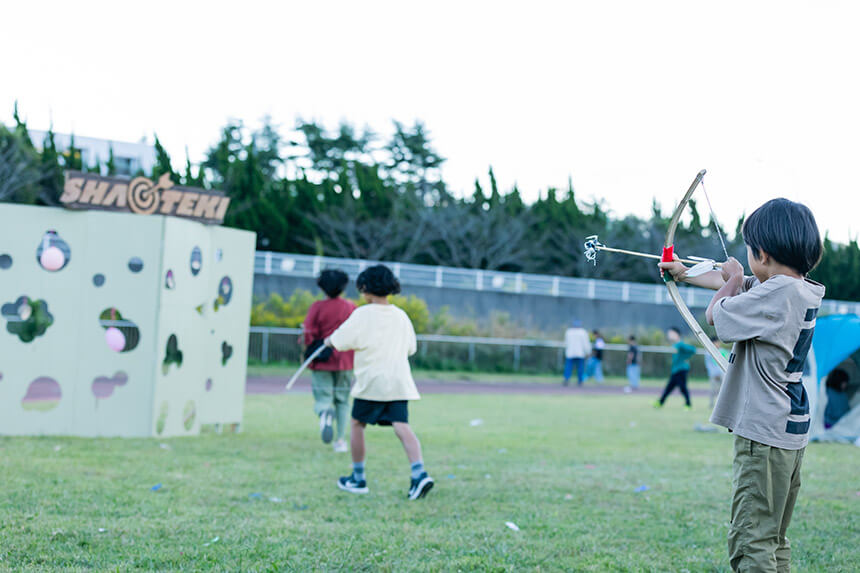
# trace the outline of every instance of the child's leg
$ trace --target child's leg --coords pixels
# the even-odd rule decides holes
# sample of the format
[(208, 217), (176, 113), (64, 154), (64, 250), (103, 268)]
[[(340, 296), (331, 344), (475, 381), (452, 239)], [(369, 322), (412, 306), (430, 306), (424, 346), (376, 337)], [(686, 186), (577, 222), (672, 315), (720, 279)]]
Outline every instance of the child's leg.
[(367, 425), (355, 419), (351, 419), (350, 445), (353, 464), (364, 462), (366, 453), (365, 444), (365, 439), (364, 432)]
[(392, 425), (395, 433), (402, 443), (410, 463), (415, 463), (423, 460), (420, 442), (408, 423), (394, 422)]
[(349, 400), (350, 386), (352, 375), (352, 371), (338, 371), (335, 381), (333, 394), (335, 414), (337, 423), (336, 440), (343, 440), (345, 433), (350, 417)]
[(799, 476), (802, 450), (794, 451), (768, 446), (736, 435), (733, 469), (733, 485), (732, 518), (728, 539), (730, 565), (734, 571), (788, 571), (789, 545), (784, 535), (791, 517), (789, 508), (793, 509), (799, 487)]
[(585, 358), (573, 358), (577, 373), (577, 382), (581, 385), (584, 380), (585, 376)]
[(668, 396), (674, 389), (678, 383), (678, 373), (676, 372), (671, 375), (668, 381), (660, 398), (659, 397), (659, 402), (661, 405), (665, 403), (665, 401)]
[(595, 368), (594, 375), (596, 381), (602, 383), (604, 379), (602, 368), (602, 359), (595, 359)]
[(678, 385), (683, 396), (685, 400), (686, 406), (691, 406), (690, 396), (687, 385), (687, 381), (688, 371), (684, 370), (679, 373), (680, 375)]
[[(787, 529), (790, 523), (794, 507), (801, 485), (801, 468), (804, 454), (804, 450), (792, 451), (783, 450), (783, 452), (788, 452), (789, 458), (786, 462), (793, 465), (793, 470), (790, 478), (784, 513), (779, 530), (779, 546), (776, 552), (777, 568), (778, 573), (786, 572), (790, 572), (790, 544), (786, 535)], [(787, 473), (788, 466), (784, 469)]]
[(567, 385), (572, 374), (574, 362), (574, 358), (565, 358), (564, 372), (563, 374), (564, 384)]
[(311, 370), (312, 380), (312, 391), (314, 399), (314, 412), (318, 417), (328, 410), (333, 408), (333, 398), (334, 372)]

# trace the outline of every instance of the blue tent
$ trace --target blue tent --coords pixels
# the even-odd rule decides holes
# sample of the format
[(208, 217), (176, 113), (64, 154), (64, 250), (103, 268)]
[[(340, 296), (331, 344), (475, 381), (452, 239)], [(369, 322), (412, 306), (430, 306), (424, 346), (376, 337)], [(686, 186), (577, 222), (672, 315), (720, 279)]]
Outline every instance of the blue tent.
[(860, 317), (850, 314), (848, 315), (833, 315), (822, 317), (817, 319), (813, 336), (813, 348), (817, 373), (817, 377), (819, 381), (830, 373), (837, 365), (850, 356), (860, 348)]
[[(834, 441), (860, 444), (860, 392), (855, 391), (851, 400), (851, 410), (829, 429), (825, 429), (823, 419), (827, 401), (825, 379), (834, 369), (860, 350), (860, 317), (854, 314), (825, 316), (817, 319), (813, 339), (812, 358), (810, 372), (804, 376), (804, 383), (809, 397), (812, 414), (812, 425), (809, 438), (816, 441)], [(848, 369), (854, 372), (852, 376), (855, 380), (860, 377), (856, 355), (854, 363), (848, 363)]]

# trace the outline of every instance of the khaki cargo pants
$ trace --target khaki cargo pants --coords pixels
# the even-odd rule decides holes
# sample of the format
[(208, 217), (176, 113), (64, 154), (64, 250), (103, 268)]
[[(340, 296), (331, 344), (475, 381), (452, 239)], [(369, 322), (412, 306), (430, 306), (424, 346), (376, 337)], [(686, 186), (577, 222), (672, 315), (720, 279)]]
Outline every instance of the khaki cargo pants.
[(336, 424), (335, 438), (339, 440), (344, 439), (345, 431), (348, 427), (350, 415), (349, 402), (350, 392), (353, 375), (353, 370), (339, 371), (324, 371), (312, 370), (312, 391), (314, 399), (314, 413), (319, 416), (328, 409), (334, 409)]
[(730, 564), (733, 570), (739, 572), (790, 572), (790, 545), (786, 535), (801, 483), (800, 475), (804, 450), (788, 450), (761, 444), (735, 435), (733, 475), (732, 521), (728, 537)]

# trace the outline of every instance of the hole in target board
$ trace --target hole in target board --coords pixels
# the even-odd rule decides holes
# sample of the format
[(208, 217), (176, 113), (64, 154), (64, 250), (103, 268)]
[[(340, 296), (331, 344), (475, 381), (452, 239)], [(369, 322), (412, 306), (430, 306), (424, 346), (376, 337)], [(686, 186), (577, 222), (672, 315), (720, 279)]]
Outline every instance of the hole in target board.
[(220, 307), (228, 305), (232, 298), (233, 292), (233, 288), (232, 281), (229, 276), (224, 276), (219, 283), (218, 294), (213, 304), (214, 311), (217, 312), (220, 308)]
[(222, 366), (226, 366), (233, 353), (233, 347), (225, 341), (223, 341), (221, 346), (222, 356)]
[(156, 433), (160, 435), (163, 433), (165, 427), (169, 409), (167, 401), (163, 401), (160, 408), (159, 415), (156, 421)]
[(4, 254), (0, 255), (0, 270), (5, 270), (11, 268), (13, 261), (12, 257), (8, 254)]
[(165, 351), (165, 357), (162, 366), (162, 371), (165, 376), (168, 373), (171, 365), (175, 364), (177, 368), (181, 367), (183, 359), (183, 354), (179, 347), (178, 339), (175, 334), (171, 334), (168, 338)]
[(202, 268), (203, 261), (202, 252), (199, 246), (195, 246), (192, 250), (190, 258), (190, 269), (193, 276), (197, 276)]
[(94, 379), (91, 389), (94, 396), (98, 399), (105, 399), (112, 396), (116, 387), (125, 385), (128, 381), (128, 377), (126, 373), (118, 370), (113, 376), (100, 376)]
[(99, 325), (106, 330), (104, 334), (106, 345), (113, 351), (122, 353), (131, 351), (135, 349), (139, 343), (140, 339), (140, 331), (136, 324), (131, 320), (123, 316), (118, 309), (111, 307), (102, 311), (99, 316)]
[(193, 427), (196, 416), (196, 407), (193, 401), (188, 401), (185, 406), (183, 413), (183, 425), (186, 431), (190, 431)]
[(54, 322), (54, 317), (49, 311), (48, 304), (42, 300), (35, 300), (26, 296), (22, 296), (14, 301), (4, 304), (0, 308), (0, 315), (7, 321), (6, 330), (19, 338), (21, 342), (30, 343), (36, 338), (45, 334), (47, 330)]
[(47, 230), (43, 236), (39, 245), (36, 250), (36, 260), (43, 269), (50, 272), (56, 272), (61, 270), (67, 266), (71, 259), (71, 250), (68, 244), (59, 235), (55, 230)]
[(131, 272), (135, 273), (139, 273), (143, 269), (144, 265), (143, 260), (139, 257), (135, 256), (130, 259), (128, 263), (128, 267)]
[(44, 412), (54, 409), (60, 402), (62, 398), (62, 393), (60, 385), (55, 379), (48, 377), (38, 377), (29, 384), (25, 395), (22, 400), (22, 409), (30, 411), (39, 411)]

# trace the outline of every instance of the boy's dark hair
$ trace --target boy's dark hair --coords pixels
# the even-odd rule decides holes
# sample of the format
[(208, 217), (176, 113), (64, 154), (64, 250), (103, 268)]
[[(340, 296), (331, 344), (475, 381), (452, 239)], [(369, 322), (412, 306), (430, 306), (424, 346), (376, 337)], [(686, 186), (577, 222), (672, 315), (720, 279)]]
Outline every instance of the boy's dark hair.
[(631, 341), (636, 341), (636, 337), (633, 335), (629, 335), (628, 340)]
[(672, 326), (667, 329), (667, 332), (672, 331), (670, 332), (674, 332), (680, 336), (681, 335), (681, 331), (678, 327)]
[(344, 271), (337, 269), (326, 269), (321, 272), (317, 280), (317, 284), (329, 298), (335, 298), (341, 294), (344, 290), (349, 281), (349, 277)]
[(386, 296), (392, 294), (397, 294), (401, 292), (401, 287), (398, 280), (387, 266), (381, 264), (369, 267), (360, 273), (356, 282), (356, 286), (360, 292), (380, 296)]
[(823, 249), (820, 234), (812, 212), (805, 205), (781, 198), (768, 201), (753, 212), (743, 224), (742, 233), (744, 241), (751, 249), (757, 261), (760, 257), (760, 251), (765, 252), (778, 262), (792, 268), (802, 275), (809, 273), (819, 262)]

